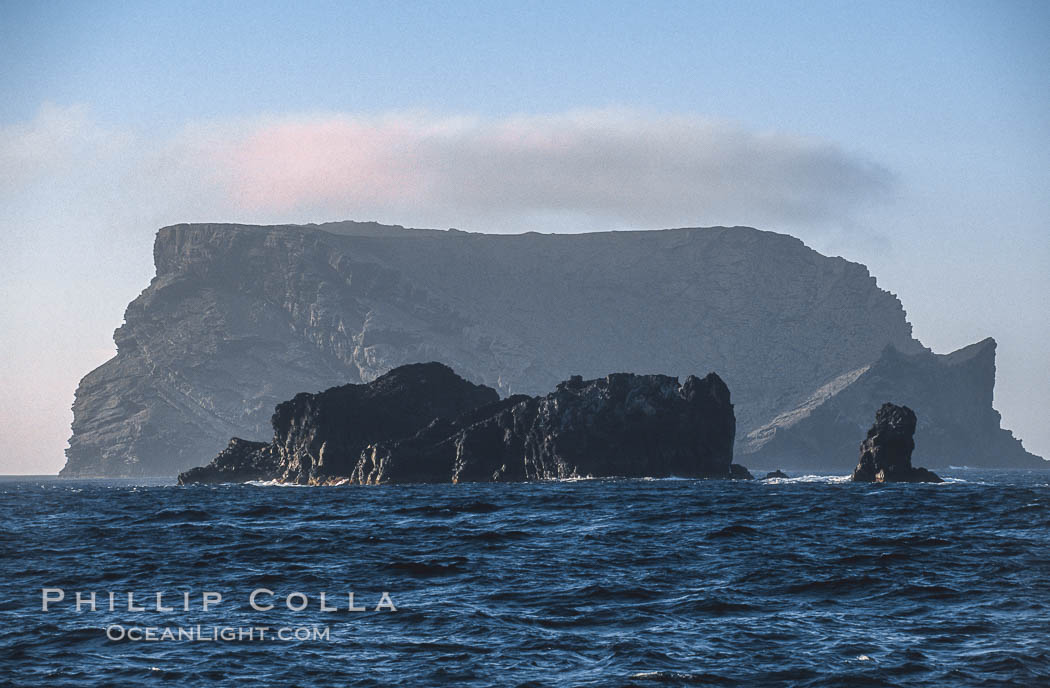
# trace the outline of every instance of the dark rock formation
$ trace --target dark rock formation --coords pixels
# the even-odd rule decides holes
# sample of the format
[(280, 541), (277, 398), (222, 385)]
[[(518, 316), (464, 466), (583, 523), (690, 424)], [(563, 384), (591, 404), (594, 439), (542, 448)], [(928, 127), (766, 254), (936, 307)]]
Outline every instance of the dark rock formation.
[(735, 422), (729, 391), (724, 382), (713, 373), (700, 380), (692, 375), (681, 384), (673, 376), (618, 374), (587, 381), (576, 375), (544, 397), (515, 396), (449, 422), (437, 421), (409, 439), (378, 443), (368, 448), (352, 477), (356, 483), (517, 481), (590, 477), (679, 477), (712, 478), (750, 477), (742, 467), (731, 468)]
[(753, 480), (754, 477), (747, 468), (739, 464), (730, 464), (730, 478), (736, 480)]
[[(663, 372), (683, 377), (700, 367), (718, 371), (733, 390), (740, 436), (735, 454), (790, 468), (774, 456), (782, 450), (809, 468), (845, 469), (841, 442), (866, 428), (872, 405), (888, 398), (882, 389), (908, 389), (902, 400), (919, 411), (923, 421), (916, 433), (927, 466), (943, 460), (972, 465), (1043, 465), (1004, 430), (991, 406), (995, 345), (981, 344), (978, 356), (963, 351), (944, 358), (929, 353), (914, 339), (899, 300), (879, 287), (863, 265), (818, 254), (793, 237), (741, 227), (563, 235), (482, 235), (347, 222), (304, 226), (180, 225), (159, 230), (154, 250), (157, 277), (127, 308), (124, 324), (116, 331), (117, 356), (85, 377), (76, 392), (73, 431), (63, 476), (173, 475), (220, 451), (230, 436), (266, 440), (273, 406), (302, 390), (368, 382), (404, 363), (431, 360), (445, 361), (467, 379), (494, 387), (502, 394), (544, 394), (573, 372), (595, 379), (614, 371)], [(893, 359), (881, 354), (892, 345)]]
[(917, 423), (916, 414), (909, 407), (886, 403), (877, 411), (875, 422), (860, 447), (860, 459), (851, 479), (857, 482), (943, 482), (937, 475), (926, 469), (912, 467), (911, 458), (915, 445), (913, 437)]
[[(593, 477), (646, 477), (751, 478), (745, 467), (732, 464), (735, 418), (726, 383), (713, 373), (700, 380), (692, 375), (680, 384), (677, 378), (660, 375), (615, 374), (588, 382), (576, 375), (544, 397), (513, 396), (499, 401), (494, 390), (469, 384), (440, 364), (403, 366), (367, 385), (347, 385), (315, 395), (302, 395), (279, 405), (273, 417), (274, 439), (270, 445), (257, 444), (238, 455), (249, 464), (243, 473), (259, 479), (254, 467), (273, 459), (268, 478), (303, 484), (352, 482), (360, 484), (513, 481)], [(234, 443), (209, 466), (181, 474), (179, 483), (206, 482), (238, 474), (230, 465)], [(448, 393), (441, 404), (434, 401), (441, 389)]]
[(178, 478), (178, 484), (211, 483), (237, 483), (268, 480), (273, 478), (279, 466), (272, 445), (261, 442), (253, 442), (233, 437), (225, 449), (208, 465), (193, 468), (181, 474)]
[[(277, 406), (271, 420), (274, 436), (270, 445), (233, 440), (229, 448), (207, 466), (190, 470), (179, 476), (179, 483), (238, 481), (232, 477), (239, 472), (233, 464), (240, 461), (247, 465), (242, 472), (251, 476), (249, 480), (270, 479), (299, 484), (317, 484), (346, 479), (357, 465), (361, 452), (367, 445), (381, 440), (408, 436), (436, 418), (458, 416), (471, 409), (498, 401), (496, 390), (463, 380), (448, 367), (438, 363), (404, 365), (367, 384), (348, 384), (315, 394), (303, 393)], [(261, 474), (253, 469), (257, 466), (270, 468)]]
[(785, 479), (790, 477), (779, 469), (766, 474), (763, 479), (765, 480), (774, 479)]

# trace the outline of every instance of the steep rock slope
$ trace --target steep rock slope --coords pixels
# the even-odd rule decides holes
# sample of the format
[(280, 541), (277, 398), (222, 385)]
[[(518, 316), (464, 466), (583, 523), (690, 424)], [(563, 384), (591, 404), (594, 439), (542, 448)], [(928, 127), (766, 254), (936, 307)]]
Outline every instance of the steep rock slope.
[[(75, 397), (73, 431), (63, 476), (172, 475), (218, 453), (231, 436), (266, 439), (273, 405), (301, 391), (372, 380), (400, 364), (436, 360), (504, 394), (542, 394), (573, 374), (595, 379), (613, 372), (659, 373), (683, 377), (698, 369), (718, 370), (733, 391), (740, 439), (808, 401), (820, 389), (877, 361), (887, 344), (908, 355), (923, 354), (897, 298), (879, 288), (863, 265), (820, 255), (793, 237), (741, 227), (558, 235), (486, 235), (345, 222), (314, 226), (177, 225), (159, 230), (154, 250), (157, 276), (127, 310), (124, 323), (115, 334), (118, 356), (84, 377)], [(737, 453), (758, 452), (767, 437), (745, 439)], [(810, 457), (814, 467), (831, 459), (819, 450)]]

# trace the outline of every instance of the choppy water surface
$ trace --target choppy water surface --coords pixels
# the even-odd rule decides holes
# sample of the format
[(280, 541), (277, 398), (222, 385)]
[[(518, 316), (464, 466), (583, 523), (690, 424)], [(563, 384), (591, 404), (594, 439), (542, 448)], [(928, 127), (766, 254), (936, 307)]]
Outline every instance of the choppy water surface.
[[(816, 477), (776, 482), (668, 481), (586, 481), (548, 484), (305, 488), (253, 486), (179, 487), (115, 481), (3, 480), (0, 484), (0, 683), (47, 686), (142, 683), (291, 685), (646, 686), (680, 685), (919, 686), (1050, 685), (1050, 473), (945, 471), (957, 481), (942, 485), (869, 486)], [(329, 629), (329, 640), (138, 641), (106, 639), (112, 623), (128, 628), (247, 627)], [(252, 611), (247, 596), (260, 586), (276, 592), (272, 611)], [(75, 592), (97, 592), (98, 612), (72, 610)], [(43, 587), (64, 588), (67, 600), (41, 611)], [(285, 594), (308, 594), (310, 607), (298, 613), (284, 607)], [(206, 612), (199, 608), (203, 591), (220, 591), (224, 602)], [(335, 613), (318, 610), (320, 591), (340, 607)], [(398, 611), (373, 611), (386, 590)], [(346, 612), (347, 591), (369, 612)], [(128, 591), (147, 611), (126, 611)], [(155, 611), (156, 592), (177, 611)], [(117, 611), (107, 611), (107, 592), (116, 591)], [(192, 592), (192, 609), (182, 611), (182, 592)]]

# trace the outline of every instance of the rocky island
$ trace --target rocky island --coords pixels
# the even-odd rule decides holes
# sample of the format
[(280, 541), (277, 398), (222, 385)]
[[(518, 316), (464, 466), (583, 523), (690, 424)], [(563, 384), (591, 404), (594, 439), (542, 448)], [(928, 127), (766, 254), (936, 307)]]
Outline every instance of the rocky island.
[(910, 408), (886, 402), (877, 412), (875, 421), (861, 445), (859, 462), (851, 477), (853, 482), (943, 482), (941, 478), (926, 468), (912, 467), (911, 458), (915, 445), (913, 437), (917, 423), (916, 414)]
[(272, 480), (298, 484), (360, 484), (515, 481), (595, 477), (751, 478), (746, 469), (732, 463), (735, 419), (728, 387), (715, 373), (680, 381), (670, 376), (620, 373), (589, 381), (575, 375), (544, 396), (515, 395), (500, 401), (495, 390), (463, 380), (442, 363), (403, 365), (369, 383), (344, 385), (316, 394), (302, 394), (277, 406), (272, 418), (273, 438), (269, 444), (234, 438), (211, 464), (181, 473), (179, 484)]
[[(160, 229), (154, 247), (156, 278), (126, 309), (124, 324), (115, 333), (117, 356), (84, 377), (75, 395), (73, 430), (63, 477), (173, 476), (222, 451), (231, 436), (267, 443), (274, 406), (301, 391), (368, 383), (403, 364), (439, 359), (465, 378), (504, 395), (543, 395), (574, 373), (593, 380), (624, 370), (685, 376), (699, 369), (716, 370), (733, 391), (738, 432), (734, 454), (749, 465), (848, 472), (873, 409), (891, 397), (919, 412), (917, 459), (929, 466), (1045, 467), (1002, 426), (993, 405), (996, 344), (991, 338), (947, 355), (934, 354), (915, 339), (900, 300), (879, 286), (863, 265), (816, 252), (794, 237), (740, 226), (566, 234), (503, 235), (403, 228), (372, 223), (343, 222), (303, 226), (184, 224)], [(226, 450), (238, 455), (253, 445), (241, 443)]]

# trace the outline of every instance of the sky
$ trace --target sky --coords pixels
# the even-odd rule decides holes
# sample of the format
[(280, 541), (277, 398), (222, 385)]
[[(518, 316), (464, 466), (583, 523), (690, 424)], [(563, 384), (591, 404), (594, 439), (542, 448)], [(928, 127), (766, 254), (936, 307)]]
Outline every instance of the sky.
[(900, 296), (918, 339), (941, 354), (993, 335), (998, 340), (996, 407), (1028, 449), (1050, 459), (1050, 7), (1047, 2), (449, 2), (0, 2), (0, 197), (4, 234), (0, 246), (0, 474), (49, 474), (62, 468), (76, 382), (115, 353), (112, 337), (126, 306), (152, 278), (152, 241), (158, 227), (181, 222), (307, 223), (349, 219), (484, 232), (565, 231), (744, 224), (792, 234), (819, 251), (866, 264), (882, 287)]

